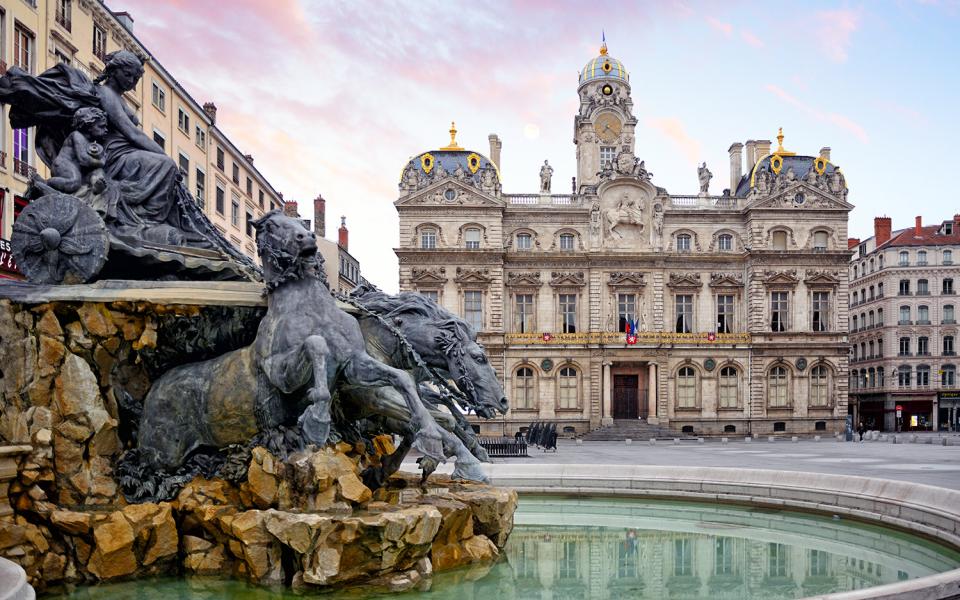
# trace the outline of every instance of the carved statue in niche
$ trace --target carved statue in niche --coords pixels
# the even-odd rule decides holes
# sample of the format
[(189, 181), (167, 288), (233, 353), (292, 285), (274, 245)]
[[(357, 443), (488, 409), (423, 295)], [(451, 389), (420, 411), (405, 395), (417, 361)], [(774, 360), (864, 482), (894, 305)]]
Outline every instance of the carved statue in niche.
[(605, 216), (606, 236), (611, 237), (616, 236), (617, 239), (623, 239), (624, 235), (618, 228), (622, 225), (630, 225), (638, 227), (638, 232), (642, 232), (644, 227), (643, 218), (643, 210), (641, 206), (625, 192), (622, 196), (617, 207), (609, 209), (605, 212)]
[(489, 193), (493, 193), (496, 191), (497, 183), (496, 173), (494, 167), (488, 164), (480, 171), (480, 186), (482, 191)]
[(458, 163), (456, 168), (454, 172), (454, 176), (457, 180), (464, 181), (467, 179), (467, 171), (463, 168), (462, 164)]
[(442, 163), (439, 160), (435, 162), (435, 165), (431, 173), (435, 180), (439, 181), (440, 180), (448, 177), (449, 175)]
[(420, 170), (410, 163), (404, 171), (403, 180), (404, 184), (408, 190), (415, 190), (419, 188), (421, 183)]
[(600, 233), (602, 215), (599, 201), (594, 201), (591, 207), (590, 216), (590, 229), (592, 237), (598, 238)]
[(755, 188), (759, 194), (765, 194), (769, 192), (770, 186), (770, 173), (765, 169), (758, 169), (755, 174), (754, 179)]
[(661, 250), (663, 246), (662, 242), (663, 238), (663, 229), (664, 213), (662, 204), (658, 203), (654, 205), (653, 220), (653, 238), (651, 243), (657, 250)]
[(700, 166), (698, 168), (698, 177), (700, 188), (700, 194), (707, 194), (710, 182), (713, 176), (707, 167), (705, 162)]
[(543, 165), (540, 170), (540, 193), (551, 193), (551, 181), (554, 170), (549, 164), (547, 159), (545, 160)]
[(828, 187), (831, 192), (844, 198), (846, 198), (846, 189), (845, 178), (839, 169), (835, 168), (830, 178)]
[(796, 174), (792, 166), (787, 168), (786, 175), (786, 182), (791, 183), (797, 179)]

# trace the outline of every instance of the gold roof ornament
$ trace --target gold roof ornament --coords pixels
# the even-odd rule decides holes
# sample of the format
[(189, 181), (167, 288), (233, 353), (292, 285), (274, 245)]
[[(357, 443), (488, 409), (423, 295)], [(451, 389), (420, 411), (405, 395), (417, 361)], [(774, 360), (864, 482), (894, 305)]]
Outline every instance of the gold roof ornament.
[(796, 154), (793, 152), (787, 151), (783, 146), (784, 135), (781, 126), (778, 131), (778, 135), (775, 137), (778, 141), (778, 146), (777, 150), (773, 152), (774, 155), (787, 156), (793, 156)]
[(450, 143), (448, 146), (440, 148), (440, 150), (447, 151), (457, 151), (465, 149), (457, 145), (456, 138), (457, 130), (454, 122), (452, 120), (451, 125), (451, 129), (449, 130), (450, 138)]
[(600, 55), (605, 56), (608, 54), (608, 49), (606, 44), (604, 40), (601, 46), (599, 51)]

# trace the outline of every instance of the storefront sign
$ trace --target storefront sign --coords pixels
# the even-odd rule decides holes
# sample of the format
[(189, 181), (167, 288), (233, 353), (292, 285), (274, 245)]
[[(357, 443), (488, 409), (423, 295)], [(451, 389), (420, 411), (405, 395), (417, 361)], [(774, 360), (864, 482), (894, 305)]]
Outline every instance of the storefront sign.
[(5, 274), (21, 277), (21, 273), (18, 269), (13, 257), (11, 245), (8, 240), (0, 238), (0, 275)]
[(942, 400), (949, 399), (960, 400), (960, 390), (955, 390), (951, 391), (942, 391), (938, 392), (938, 399)]

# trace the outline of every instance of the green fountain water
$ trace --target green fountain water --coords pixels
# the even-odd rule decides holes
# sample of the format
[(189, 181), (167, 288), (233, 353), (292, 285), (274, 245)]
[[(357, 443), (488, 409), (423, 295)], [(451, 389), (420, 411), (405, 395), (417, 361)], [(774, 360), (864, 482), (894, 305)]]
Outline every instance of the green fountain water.
[[(516, 514), (516, 527), (507, 546), (505, 559), (497, 564), (435, 575), (428, 589), (395, 596), (360, 589), (322, 594), (325, 599), (399, 598), (450, 598), (458, 600), (561, 599), (752, 599), (795, 598), (870, 587), (951, 570), (960, 566), (960, 552), (902, 532), (839, 518), (786, 511), (688, 502), (525, 496)], [(60, 598), (95, 600), (196, 600), (205, 599), (268, 600), (304, 597), (288, 591), (257, 589), (240, 582), (194, 579), (140, 581), (78, 589)]]

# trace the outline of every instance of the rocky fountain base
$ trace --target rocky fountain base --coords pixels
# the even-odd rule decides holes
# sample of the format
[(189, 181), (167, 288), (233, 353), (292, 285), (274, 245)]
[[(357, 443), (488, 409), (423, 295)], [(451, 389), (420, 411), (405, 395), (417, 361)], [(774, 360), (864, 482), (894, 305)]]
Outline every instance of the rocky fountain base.
[(166, 358), (176, 353), (201, 356), (247, 343), (264, 311), (261, 287), (249, 283), (139, 284), (0, 289), (0, 444), (16, 445), (0, 465), (0, 556), (22, 565), (36, 590), (161, 575), (208, 575), (243, 579), (255, 584), (313, 588), (370, 584), (397, 591), (415, 586), (433, 572), (497, 558), (511, 531), (516, 500), (515, 492), (433, 476), (424, 488), (415, 476), (395, 476), (374, 493), (362, 482), (361, 470), (392, 450), (389, 437), (375, 438), (372, 444), (342, 442), (295, 453), (282, 462), (261, 447), (254, 448), (240, 483), (198, 477), (188, 482), (169, 502), (129, 504), (121, 493), (115, 466), (124, 449), (130, 447), (126, 395), (140, 401)]

